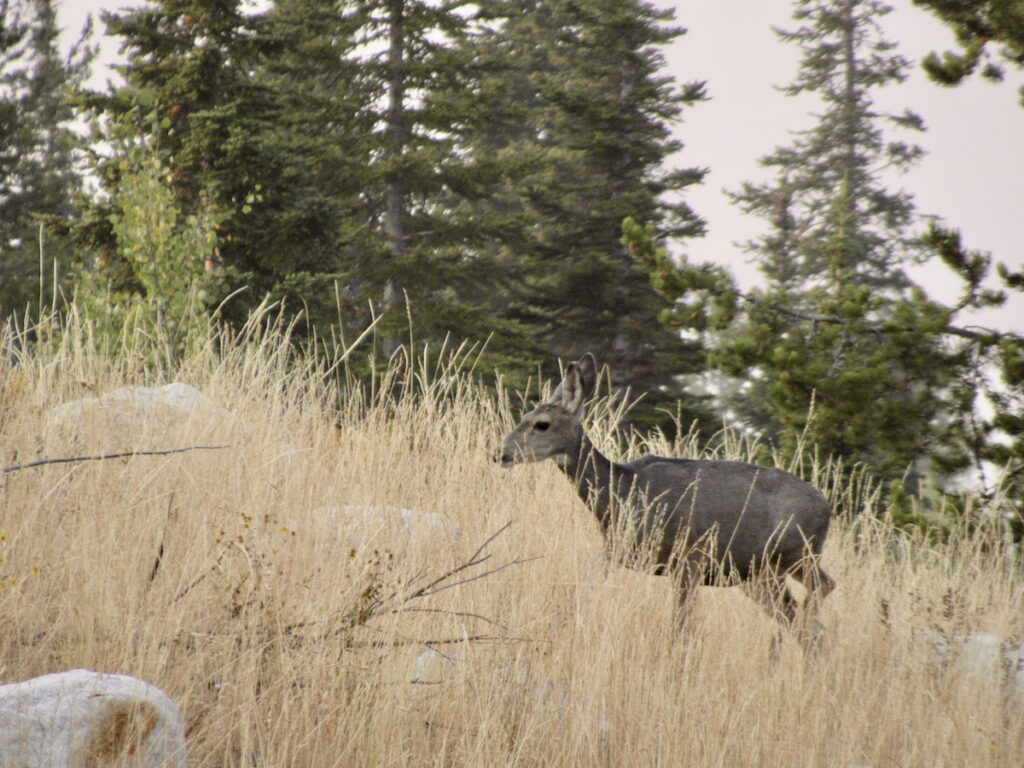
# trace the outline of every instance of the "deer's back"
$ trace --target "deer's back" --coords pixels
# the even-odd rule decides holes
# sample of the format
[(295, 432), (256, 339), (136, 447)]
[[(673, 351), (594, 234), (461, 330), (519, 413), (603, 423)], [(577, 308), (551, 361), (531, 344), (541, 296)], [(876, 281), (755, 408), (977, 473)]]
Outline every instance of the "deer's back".
[(692, 543), (702, 538), (713, 545), (717, 558), (739, 568), (743, 577), (753, 559), (760, 563), (768, 554), (783, 568), (791, 567), (808, 554), (819, 554), (828, 530), (831, 510), (825, 497), (810, 484), (782, 470), (733, 461), (687, 460), (650, 456), (622, 465), (632, 475), (635, 494), (642, 499), (647, 527), (664, 528), (664, 558), (668, 557), (670, 547), (677, 546), (679, 536)]

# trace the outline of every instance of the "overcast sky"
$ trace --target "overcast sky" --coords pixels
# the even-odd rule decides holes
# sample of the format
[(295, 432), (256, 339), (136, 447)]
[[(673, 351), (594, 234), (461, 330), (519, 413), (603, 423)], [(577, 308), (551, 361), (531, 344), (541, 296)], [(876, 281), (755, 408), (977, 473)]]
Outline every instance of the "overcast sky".
[[(708, 220), (709, 232), (703, 240), (686, 242), (684, 249), (692, 260), (727, 263), (742, 283), (755, 283), (758, 274), (736, 244), (765, 233), (765, 221), (741, 214), (722, 193), (722, 189), (737, 190), (744, 181), (768, 181), (772, 177), (758, 165), (758, 159), (791, 140), (788, 132), (812, 126), (814, 104), (805, 99), (787, 97), (774, 88), (794, 81), (800, 56), (798, 46), (780, 42), (771, 28), (795, 29), (789, 0), (691, 0), (676, 3), (658, 2), (659, 7), (675, 7), (678, 22), (689, 30), (668, 52), (668, 70), (680, 80), (706, 79), (711, 100), (690, 110), (678, 132), (686, 145), (679, 162), (711, 168), (703, 187), (688, 194), (687, 201)], [(940, 88), (926, 79), (916, 62), (931, 51), (954, 48), (953, 35), (928, 14), (910, 5), (909, 0), (895, 0), (896, 9), (881, 20), (887, 39), (899, 44), (898, 52), (915, 63), (907, 82), (878, 96), (877, 104), (896, 113), (908, 108), (924, 117), (927, 133), (899, 132), (922, 146), (928, 154), (911, 172), (890, 182), (913, 192), (920, 215), (939, 215), (947, 225), (961, 229), (967, 246), (987, 252), (1014, 269), (1024, 268), (1021, 222), (1024, 217), (1024, 108), (1020, 107), (1018, 88), (1024, 81), (1022, 72), (1008, 72), (1005, 82), (995, 85), (977, 78), (954, 89)], [(1005, 308), (975, 320), (1024, 333), (1024, 296), (1017, 294)], [(946, 268), (939, 262), (913, 273), (936, 297), (948, 301), (956, 297)]]
[[(769, 181), (757, 159), (790, 142), (789, 132), (810, 126), (814, 102), (786, 97), (775, 89), (794, 80), (799, 56), (798, 46), (779, 42), (771, 27), (793, 29), (790, 0), (655, 0), (656, 7), (675, 7), (678, 24), (689, 30), (666, 53), (668, 72), (680, 81), (705, 80), (711, 100), (691, 108), (676, 131), (686, 146), (678, 159), (679, 165), (710, 168), (703, 186), (688, 192), (687, 201), (708, 223), (708, 236), (686, 242), (681, 249), (691, 260), (724, 263), (743, 285), (755, 284), (759, 275), (737, 244), (764, 233), (765, 221), (741, 214), (727, 199), (722, 189), (737, 190), (744, 181)], [(994, 85), (977, 78), (952, 90), (927, 82), (916, 63), (907, 82), (878, 96), (878, 106), (898, 112), (908, 108), (923, 116), (928, 131), (918, 136), (905, 132), (900, 138), (915, 139), (928, 153), (913, 171), (891, 182), (913, 192), (919, 214), (940, 216), (946, 224), (961, 229), (967, 246), (989, 252), (1015, 270), (1024, 268), (1021, 222), (1024, 217), (1024, 109), (1019, 104), (1018, 88), (1024, 81), (1024, 73), (1010, 70), (1004, 83)], [(909, 0), (892, 0), (896, 10), (881, 20), (888, 39), (899, 44), (898, 52), (915, 62), (931, 51), (953, 48), (952, 34), (928, 14), (911, 6)], [(74, 34), (80, 29), (86, 13), (139, 5), (129, 0), (63, 0), (60, 24)], [(1024, 295), (1017, 294), (1006, 307), (970, 321), (1024, 333)], [(946, 267), (937, 263), (915, 270), (914, 277), (944, 302), (956, 299)], [(115, 58), (117, 45), (106, 44), (104, 60)], [(106, 77), (97, 73), (98, 84)]]

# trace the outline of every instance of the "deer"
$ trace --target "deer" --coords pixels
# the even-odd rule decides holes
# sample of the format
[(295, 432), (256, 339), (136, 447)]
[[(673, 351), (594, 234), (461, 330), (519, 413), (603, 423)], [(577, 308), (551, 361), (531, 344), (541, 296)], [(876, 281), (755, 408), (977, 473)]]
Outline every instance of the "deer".
[[(553, 458), (596, 518), (607, 543), (624, 565), (671, 577), (677, 593), (677, 623), (682, 630), (694, 586), (740, 586), (784, 628), (798, 630), (802, 642), (816, 639), (822, 632), (814, 616), (819, 605), (834, 587), (834, 580), (821, 568), (820, 557), (830, 524), (832, 507), (822, 493), (807, 482), (783, 470), (739, 461), (673, 458), (651, 455), (622, 463), (611, 461), (593, 445), (582, 424), (583, 404), (594, 392), (597, 376), (596, 360), (589, 352), (568, 366), (552, 397), (524, 415), (519, 425), (505, 437), (493, 458), (504, 467)], [(786, 577), (792, 577), (807, 589), (802, 607), (789, 590)]]

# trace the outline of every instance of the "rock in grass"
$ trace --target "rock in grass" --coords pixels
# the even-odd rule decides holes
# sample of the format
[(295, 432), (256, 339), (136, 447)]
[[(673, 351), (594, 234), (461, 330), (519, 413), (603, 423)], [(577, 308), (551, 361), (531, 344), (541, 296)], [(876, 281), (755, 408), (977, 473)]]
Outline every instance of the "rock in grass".
[(149, 768), (188, 768), (181, 717), (175, 705), (161, 690), (141, 680), (125, 675), (99, 673), (87, 670), (73, 670), (38, 677), (22, 682), (0, 686), (0, 764), (7, 768), (78, 768), (82, 766), (128, 764)]
[(236, 422), (235, 416), (219, 406), (200, 390), (179, 382), (156, 387), (132, 386), (118, 389), (99, 397), (76, 400), (57, 406), (49, 412), (45, 429), (46, 444), (49, 450), (87, 445), (97, 439), (110, 450), (149, 445), (149, 441), (188, 438), (205, 439), (229, 434)]

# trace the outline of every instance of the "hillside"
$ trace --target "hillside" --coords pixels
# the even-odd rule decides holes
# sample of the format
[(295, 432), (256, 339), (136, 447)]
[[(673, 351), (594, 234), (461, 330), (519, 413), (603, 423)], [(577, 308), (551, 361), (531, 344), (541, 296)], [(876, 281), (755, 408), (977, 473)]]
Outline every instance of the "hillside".
[[(939, 545), (911, 539), (888, 528), (868, 488), (834, 487), (826, 466), (812, 479), (835, 500), (838, 512), (823, 559), (838, 585), (822, 609), (826, 638), (813, 658), (788, 637), (771, 658), (773, 624), (739, 589), (701, 589), (684, 635), (673, 629), (671, 585), (660, 578), (605, 565), (598, 526), (551, 462), (502, 471), (489, 456), (511, 421), (510, 398), (497, 402), (472, 380), (468, 355), (437, 367), (432, 357), (379, 375), (376, 393), (349, 389), (322, 358), (295, 356), (279, 329), (213, 338), (173, 366), (153, 356), (93, 352), (85, 330), (72, 325), (61, 338), (28, 347), (9, 329), (0, 333), (0, 465), (50, 458), (197, 447), (182, 453), (50, 464), (0, 474), (0, 677), (4, 683), (77, 666), (136, 675), (166, 690), (185, 715), (191, 766), (742, 766), (1024, 765), (1024, 709), (993, 668), (937, 658), (935, 642), (979, 634), (1024, 638), (1024, 587), (1019, 564), (982, 530)], [(174, 382), (177, 399), (148, 409), (110, 395), (127, 386), (161, 387)], [(595, 438), (608, 434), (606, 419), (597, 419)], [(697, 451), (690, 442), (658, 450)]]

